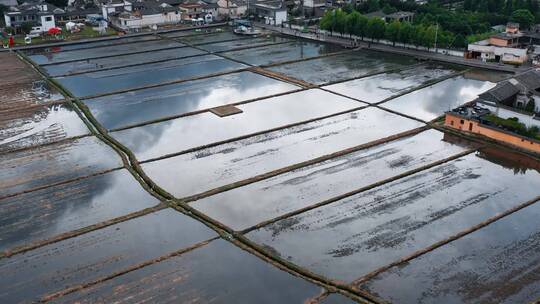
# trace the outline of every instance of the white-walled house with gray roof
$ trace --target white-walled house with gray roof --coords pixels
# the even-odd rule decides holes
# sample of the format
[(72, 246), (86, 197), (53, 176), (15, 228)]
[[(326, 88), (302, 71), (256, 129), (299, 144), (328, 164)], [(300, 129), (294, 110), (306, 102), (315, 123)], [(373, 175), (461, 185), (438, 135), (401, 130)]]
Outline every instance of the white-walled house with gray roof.
[(37, 33), (41, 33), (46, 32), (50, 29), (56, 27), (55, 18), (55, 14), (65, 13), (63, 12), (65, 11), (47, 3), (43, 2), (36, 4), (25, 4), (18, 6), (14, 6), (10, 7), (10, 10), (4, 13), (4, 19), (7, 27), (19, 28), (23, 24), (29, 22), (33, 23), (32, 32)]

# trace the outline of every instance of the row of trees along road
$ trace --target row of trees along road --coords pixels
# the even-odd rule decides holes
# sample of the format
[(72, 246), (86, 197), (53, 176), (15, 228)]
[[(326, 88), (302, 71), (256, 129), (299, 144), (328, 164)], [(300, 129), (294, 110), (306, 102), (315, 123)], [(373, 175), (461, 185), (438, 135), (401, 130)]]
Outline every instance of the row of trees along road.
[(384, 38), (391, 41), (395, 46), (396, 42), (415, 45), (416, 47), (423, 46), (429, 49), (434, 47), (435, 41), (437, 38), (437, 46), (443, 48), (462, 48), (467, 45), (467, 41), (463, 35), (455, 35), (451, 32), (436, 27), (436, 25), (412, 24), (408, 22), (400, 22), (396, 20), (387, 24), (385, 21), (378, 17), (369, 18), (356, 11), (348, 13), (340, 9), (336, 9), (331, 11), (327, 11), (321, 19), (319, 26), (321, 29), (342, 34), (354, 35), (362, 39), (367, 38), (377, 41)]
[[(402, 11), (414, 12), (413, 28), (423, 29), (425, 36), (407, 34), (411, 27), (401, 22), (399, 29), (404, 28), (403, 34), (397, 34), (397, 41), (407, 41), (414, 44), (414, 40), (420, 45), (424, 45), (432, 40), (430, 27), (439, 24), (438, 43), (442, 48), (446, 44), (456, 48), (464, 48), (469, 43), (487, 38), (494, 33), (492, 26), (504, 24), (510, 21), (520, 23), (520, 30), (526, 30), (532, 25), (540, 23), (540, 2), (536, 0), (428, 0), (426, 4), (419, 4), (412, 0), (365, 0), (357, 5), (348, 4), (343, 7), (343, 12), (332, 15), (326, 15), (322, 23), (327, 29), (339, 32), (350, 33), (352, 28), (349, 23), (358, 21), (358, 15), (351, 16), (352, 20), (347, 21), (347, 17), (356, 10), (361, 14), (366, 14), (381, 10), (386, 14)], [(398, 25), (393, 25), (388, 37), (385, 29), (391, 25), (386, 23), (383, 36), (380, 21), (370, 23), (375, 26), (375, 31), (370, 28), (369, 35), (366, 28), (369, 19), (360, 16), (360, 27), (355, 29), (365, 37), (372, 35), (383, 38), (392, 37), (396, 38), (395, 29)], [(350, 26), (344, 28), (348, 21)]]

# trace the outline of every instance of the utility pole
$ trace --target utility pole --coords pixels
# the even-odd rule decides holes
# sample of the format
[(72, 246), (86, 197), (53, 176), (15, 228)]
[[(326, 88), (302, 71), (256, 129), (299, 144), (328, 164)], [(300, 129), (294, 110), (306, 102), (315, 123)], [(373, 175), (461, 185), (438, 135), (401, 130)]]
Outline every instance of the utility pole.
[(437, 44), (438, 32), (438, 28), (439, 26), (437, 22), (436, 26), (436, 30), (435, 43), (435, 52), (436, 54), (438, 50), (437, 48)]

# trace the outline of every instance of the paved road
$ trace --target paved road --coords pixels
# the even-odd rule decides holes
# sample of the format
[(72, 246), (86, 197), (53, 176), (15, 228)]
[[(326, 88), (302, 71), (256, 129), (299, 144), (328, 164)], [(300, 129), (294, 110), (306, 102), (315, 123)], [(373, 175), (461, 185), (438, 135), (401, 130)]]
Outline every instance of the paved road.
[(467, 59), (460, 57), (447, 55), (419, 50), (402, 48), (383, 44), (371, 43), (367, 41), (357, 41), (356, 45), (354, 45), (354, 41), (350, 39), (339, 37), (320, 34), (301, 32), (297, 30), (257, 23), (257, 26), (284, 34), (308, 39), (328, 42), (341, 45), (348, 48), (362, 48), (392, 53), (402, 55), (413, 56), (418, 58), (434, 60), (448, 63), (457, 64), (500, 71), (520, 73), (532, 68), (529, 66), (516, 67), (512, 65), (483, 62), (479, 60)]

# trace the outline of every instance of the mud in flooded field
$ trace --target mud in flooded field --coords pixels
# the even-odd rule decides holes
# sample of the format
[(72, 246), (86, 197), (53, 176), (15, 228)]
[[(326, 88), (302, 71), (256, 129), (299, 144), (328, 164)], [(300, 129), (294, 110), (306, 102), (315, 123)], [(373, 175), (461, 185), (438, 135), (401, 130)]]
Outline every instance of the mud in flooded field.
[(524, 173), (516, 173), (512, 170), (474, 155), (463, 157), (336, 202), (274, 223), (248, 234), (249, 238), (264, 246), (272, 248), (282, 256), (309, 269), (333, 278), (351, 281), (398, 259), (446, 238), (495, 215), (536, 197), (540, 183), (540, 176), (536, 170), (529, 170)]
[(2, 197), (16, 193), (33, 189), (86, 176), (119, 167), (124, 164), (114, 150), (95, 137), (90, 136), (74, 140), (70, 140), (52, 144), (0, 154), (0, 193)]
[(128, 303), (150, 299), (162, 303), (178, 303), (178, 301), (194, 303), (206, 303), (210, 302), (223, 303), (283, 303), (287, 302), (302, 303), (307, 299), (317, 294), (321, 288), (300, 278), (291, 275), (276, 268), (270, 264), (246, 252), (223, 240), (216, 240), (205, 246), (133, 272), (60, 299), (59, 303), (91, 303), (98, 301), (121, 303)]
[(6, 259), (0, 260), (0, 272), (5, 273), (10, 273), (10, 276), (1, 276), (0, 281), (2, 288), (0, 292), (0, 300), (5, 303), (19, 302), (23, 300), (36, 301), (49, 294), (111, 274), (133, 265), (185, 248), (214, 237), (215, 233), (204, 225), (172, 209), (166, 209), (66, 240)]
[(429, 130), (421, 133), (334, 158), (292, 171), (239, 188), (205, 198), (191, 203), (195, 208), (236, 230), (243, 230), (262, 222), (333, 198), (375, 183), (468, 151), (473, 146), (461, 145), (455, 145), (450, 142), (443, 141), (443, 134), (437, 131)]
[(0, 233), (0, 252), (37, 241), (41, 241), (55, 236), (128, 214), (139, 210), (157, 205), (159, 201), (146, 192), (127, 170), (123, 169), (115, 171), (18, 195), (0, 200), (0, 225), (2, 229)]
[[(420, 123), (373, 108), (368, 108), (293, 127), (271, 132), (174, 157), (143, 164), (143, 168), (148, 175), (160, 185), (178, 197), (183, 197), (242, 180), (270, 171), (279, 169), (352, 147), (411, 130), (420, 127)], [(380, 121), (385, 121), (389, 124), (380, 125)], [(182, 174), (191, 171), (190, 175)]]
[(56, 105), (44, 106), (29, 108), (25, 110), (20, 109), (2, 113), (0, 120), (0, 153), (11, 150), (25, 148), (42, 144), (51, 143), (65, 139), (89, 134), (90, 132), (87, 127), (75, 112), (69, 104), (58, 104)]
[(448, 301), (456, 301), (462, 303), (534, 303), (540, 293), (540, 226), (537, 219), (540, 215), (540, 205), (535, 204), (451, 243), (426, 254), (400, 267), (395, 267), (377, 276), (360, 286), (362, 288), (379, 295), (389, 301), (403, 303), (440, 303)]

